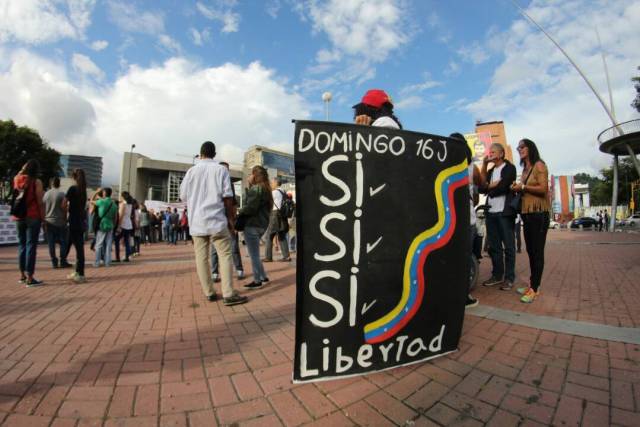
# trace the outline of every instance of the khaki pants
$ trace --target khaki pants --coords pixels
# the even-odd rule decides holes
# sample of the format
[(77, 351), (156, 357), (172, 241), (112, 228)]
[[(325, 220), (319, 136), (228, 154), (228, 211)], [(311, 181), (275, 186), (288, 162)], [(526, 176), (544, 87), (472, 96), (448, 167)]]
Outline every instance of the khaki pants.
[(219, 269), (220, 273), (222, 293), (224, 298), (228, 298), (233, 295), (232, 272), (231, 238), (229, 231), (226, 229), (214, 235), (204, 236), (192, 236), (193, 238), (197, 272), (204, 294), (208, 297), (215, 293), (213, 281), (211, 277), (211, 266), (210, 262), (211, 256), (211, 245), (213, 245), (218, 255)]

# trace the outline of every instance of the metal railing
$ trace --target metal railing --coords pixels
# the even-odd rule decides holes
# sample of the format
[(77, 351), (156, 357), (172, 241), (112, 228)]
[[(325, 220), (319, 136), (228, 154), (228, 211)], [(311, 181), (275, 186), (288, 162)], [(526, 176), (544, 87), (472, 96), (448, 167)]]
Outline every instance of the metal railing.
[(640, 132), (640, 119), (636, 119), (620, 123), (605, 130), (600, 133), (597, 138), (598, 142), (602, 144), (615, 138), (621, 135), (620, 131), (622, 131), (622, 134), (627, 134), (633, 133)]

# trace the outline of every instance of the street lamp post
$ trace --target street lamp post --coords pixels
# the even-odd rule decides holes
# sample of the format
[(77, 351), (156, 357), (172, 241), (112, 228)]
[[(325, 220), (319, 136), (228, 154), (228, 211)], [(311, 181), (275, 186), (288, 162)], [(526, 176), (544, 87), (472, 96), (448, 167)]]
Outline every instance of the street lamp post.
[(329, 105), (332, 99), (332, 95), (331, 92), (324, 92), (322, 95), (322, 99), (325, 105), (325, 120), (329, 122)]
[(130, 186), (131, 171), (132, 163), (132, 157), (133, 151), (136, 146), (135, 144), (131, 144), (130, 154), (129, 163), (128, 175), (127, 190), (130, 194), (131, 193)]

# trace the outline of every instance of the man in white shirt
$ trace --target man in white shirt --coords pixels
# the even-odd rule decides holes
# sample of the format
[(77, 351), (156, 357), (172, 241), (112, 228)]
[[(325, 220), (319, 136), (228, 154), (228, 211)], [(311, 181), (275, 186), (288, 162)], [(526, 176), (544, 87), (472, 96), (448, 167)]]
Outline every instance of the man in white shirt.
[(280, 178), (274, 178), (271, 183), (272, 190), (273, 206), (270, 217), (269, 225), (266, 234), (265, 257), (262, 262), (270, 262), (274, 259), (272, 258), (273, 238), (277, 236), (279, 243), (282, 257), (280, 261), (287, 262), (291, 260), (289, 250), (287, 238), (288, 228), (288, 222), (287, 218), (282, 218), (280, 211), (286, 193), (280, 188), (282, 184)]
[(212, 244), (215, 248), (218, 255), (224, 305), (235, 305), (247, 302), (247, 297), (239, 295), (233, 290), (231, 256), (231, 238), (230, 231), (235, 221), (235, 211), (233, 207), (233, 194), (228, 170), (214, 160), (216, 153), (214, 143), (207, 141), (201, 145), (200, 154), (200, 161), (187, 171), (180, 188), (180, 197), (182, 201), (186, 202), (190, 216), (190, 232), (193, 238), (197, 272), (203, 290), (209, 301), (216, 301), (216, 296), (211, 276), (210, 253)]

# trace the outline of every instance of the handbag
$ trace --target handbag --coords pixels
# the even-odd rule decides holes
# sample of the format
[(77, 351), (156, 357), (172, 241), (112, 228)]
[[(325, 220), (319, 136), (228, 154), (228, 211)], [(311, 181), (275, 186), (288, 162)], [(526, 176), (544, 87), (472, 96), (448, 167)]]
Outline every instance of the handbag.
[[(510, 202), (510, 207), (514, 209), (518, 215), (519, 214), (520, 214), (522, 210), (522, 194), (523, 193), (519, 192), (513, 195)], [(525, 185), (528, 180), (533, 170), (533, 165), (526, 178), (522, 181)]]
[(248, 216), (242, 215), (244, 214), (239, 214), (236, 218), (234, 226), (235, 231), (243, 231), (246, 225), (247, 217)]

